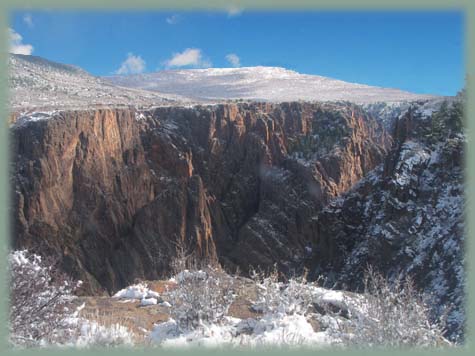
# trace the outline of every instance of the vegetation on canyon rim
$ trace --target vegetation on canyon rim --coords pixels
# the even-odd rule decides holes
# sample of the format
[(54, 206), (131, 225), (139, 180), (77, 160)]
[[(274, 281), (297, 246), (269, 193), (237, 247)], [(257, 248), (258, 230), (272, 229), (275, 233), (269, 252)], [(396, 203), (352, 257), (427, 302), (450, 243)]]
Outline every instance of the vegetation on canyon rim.
[[(227, 314), (239, 287), (239, 277), (230, 275), (215, 265), (193, 270), (184, 270), (173, 276), (176, 287), (165, 293), (170, 304), (170, 321), (155, 326), (147, 339), (141, 340), (124, 326), (119, 324), (101, 325), (96, 321), (86, 319), (79, 315), (80, 309), (72, 303), (75, 297), (73, 293), (78, 284), (73, 282), (51, 266), (39, 256), (25, 251), (13, 251), (9, 257), (12, 283), (12, 305), (10, 316), (11, 343), (18, 347), (47, 346), (76, 346), (85, 347), (108, 346), (157, 345), (183, 347), (190, 340), (197, 341), (196, 345), (207, 345), (221, 347), (251, 346), (256, 347), (282, 346), (289, 347), (316, 347), (329, 346), (354, 348), (381, 347), (431, 347), (452, 345), (443, 336), (443, 319), (436, 323), (431, 319), (430, 309), (423, 296), (417, 291), (409, 278), (397, 278), (390, 282), (372, 269), (367, 270), (364, 293), (357, 295), (323, 289), (314, 282), (308, 282), (304, 276), (290, 279), (285, 282), (279, 280), (277, 269), (269, 273), (253, 272), (251, 281), (256, 288), (257, 294), (252, 307), (261, 314), (261, 318), (240, 320), (230, 318)], [(301, 330), (310, 318), (314, 318), (325, 332), (325, 342)], [(292, 327), (279, 330), (281, 320), (293, 321)], [(278, 338), (271, 334), (278, 329)], [(218, 340), (210, 341), (215, 333)], [(183, 265), (183, 261), (177, 261), (176, 265)]]

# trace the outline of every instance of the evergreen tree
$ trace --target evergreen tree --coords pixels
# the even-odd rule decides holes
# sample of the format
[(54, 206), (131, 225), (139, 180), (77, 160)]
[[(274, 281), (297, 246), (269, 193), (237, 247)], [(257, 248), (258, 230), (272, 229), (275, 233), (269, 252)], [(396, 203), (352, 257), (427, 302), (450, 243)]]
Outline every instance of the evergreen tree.
[(453, 134), (454, 134), (462, 132), (464, 126), (463, 117), (463, 102), (461, 101), (455, 101), (450, 108), (448, 112), (447, 121), (447, 126)]
[(441, 105), (439, 110), (432, 115), (431, 122), (431, 140), (436, 141), (442, 137), (446, 131), (446, 121), (449, 114), (448, 104), (445, 100)]

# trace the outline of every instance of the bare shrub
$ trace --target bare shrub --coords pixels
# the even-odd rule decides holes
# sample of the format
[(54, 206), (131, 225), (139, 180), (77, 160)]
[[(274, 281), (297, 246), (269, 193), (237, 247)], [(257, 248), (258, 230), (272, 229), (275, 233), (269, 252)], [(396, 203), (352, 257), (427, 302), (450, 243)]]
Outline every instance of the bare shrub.
[(27, 251), (15, 251), (9, 254), (11, 289), (10, 325), (10, 340), (14, 345), (28, 347), (49, 344), (61, 343), (68, 339), (74, 331), (71, 327), (69, 319), (73, 314), (70, 303), (75, 298), (72, 293), (80, 285), (71, 280), (49, 261)]
[(204, 323), (220, 323), (226, 314), (235, 297), (233, 289), (234, 278), (225, 273), (218, 261), (216, 256), (207, 256), (209, 257), (198, 256), (195, 251), (189, 249), (184, 241), (180, 240), (175, 243), (175, 256), (170, 263), (170, 268), (178, 285), (167, 293), (172, 306), (170, 314), (171, 318), (175, 320), (181, 331), (187, 331), (195, 329)]
[(183, 331), (195, 329), (203, 323), (219, 323), (226, 314), (234, 299), (233, 286), (233, 278), (224, 272), (215, 256), (205, 257), (196, 255), (196, 251), (189, 251), (184, 241), (180, 240), (175, 243), (175, 257), (171, 260), (170, 268), (177, 282), (177, 287), (168, 293), (170, 302), (172, 306), (171, 311), (171, 317), (176, 321), (179, 328)]
[(144, 345), (146, 342), (146, 334), (138, 332), (136, 325), (131, 319), (123, 316), (119, 316), (106, 311), (98, 310), (92, 311), (80, 313), (78, 333), (75, 344), (84, 347), (91, 346), (110, 347), (127, 345), (128, 346), (140, 344)]
[(80, 286), (80, 282), (74, 282), (60, 271), (54, 260), (42, 258), (42, 257), (24, 250), (10, 252), (9, 259), (11, 284), (10, 329), (10, 342), (17, 347), (53, 346), (60, 345), (84, 347), (132, 345), (137, 341), (137, 337), (125, 326), (106, 319), (90, 315), (85, 318), (78, 316), (81, 307), (77, 308), (72, 302), (76, 298), (72, 293)]
[(257, 300), (253, 301), (252, 308), (256, 311), (266, 314), (272, 313), (277, 311), (279, 307), (281, 299), (281, 290), (284, 286), (279, 281), (277, 269), (274, 266), (274, 269), (266, 273), (265, 271), (252, 269), (250, 272), (250, 276), (256, 285), (257, 289)]
[(179, 242), (175, 243), (175, 257), (171, 260), (170, 265), (170, 269), (173, 275), (175, 275), (185, 270), (194, 270), (198, 269), (197, 266), (197, 262), (195, 256), (193, 252), (188, 252), (183, 242)]
[(285, 283), (279, 281), (279, 274), (275, 265), (273, 271), (267, 272), (252, 270), (251, 277), (255, 283), (257, 288), (257, 300), (253, 302), (253, 309), (265, 314), (280, 313), (305, 315), (313, 303), (313, 297), (312, 286), (308, 282), (306, 273), (299, 277), (293, 277)]
[[(74, 336), (71, 340), (70, 344), (81, 348), (96, 347), (107, 347), (132, 346), (136, 344), (139, 339), (139, 336), (135, 334), (128, 328), (121, 323), (113, 323), (102, 320), (96, 321), (92, 321), (88, 319), (81, 319), (78, 323), (78, 328)], [(141, 340), (145, 340), (143, 336)]]
[(384, 276), (370, 268), (368, 268), (364, 278), (365, 293), (360, 312), (355, 315), (349, 323), (339, 324), (341, 338), (344, 344), (351, 347), (363, 347), (406, 348), (447, 346), (451, 343), (444, 338), (444, 318), (435, 322), (431, 320), (430, 309), (426, 297), (416, 289), (412, 280), (408, 277), (399, 276), (390, 283)]
[(314, 285), (307, 282), (307, 275), (305, 272), (304, 275), (299, 277), (294, 277), (289, 280), (283, 293), (283, 299), (281, 304), (281, 308), (285, 313), (289, 314), (293, 314), (306, 315), (311, 307), (314, 303), (314, 293), (313, 291)]
[(170, 270), (172, 273), (172, 275), (176, 275), (185, 270), (194, 271), (202, 269), (210, 268), (217, 269), (222, 269), (216, 256), (207, 256), (205, 257), (197, 255), (196, 250), (190, 249), (183, 240), (179, 240), (176, 242), (172, 242), (175, 246), (175, 254), (174, 258), (170, 261)]
[(177, 323), (179, 328), (183, 331), (191, 330), (195, 329), (204, 323), (209, 324), (221, 322), (226, 314), (235, 297), (233, 289), (233, 278), (220, 269), (209, 267), (204, 270), (184, 270), (176, 275), (177, 287), (172, 290), (169, 294), (169, 301), (172, 305), (171, 312), (171, 316)]

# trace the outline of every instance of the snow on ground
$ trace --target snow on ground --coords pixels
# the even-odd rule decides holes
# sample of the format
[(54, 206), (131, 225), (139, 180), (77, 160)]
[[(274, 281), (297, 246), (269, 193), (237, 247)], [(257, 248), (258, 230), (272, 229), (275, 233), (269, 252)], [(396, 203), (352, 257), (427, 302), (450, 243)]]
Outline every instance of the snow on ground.
[(47, 119), (56, 115), (54, 111), (95, 109), (112, 107), (123, 108), (133, 107), (137, 109), (135, 120), (147, 119), (142, 110), (163, 106), (175, 106), (190, 107), (200, 104), (214, 105), (230, 100), (251, 100), (277, 102), (290, 101), (350, 101), (362, 104), (384, 123), (390, 124), (393, 118), (403, 112), (416, 100), (427, 101), (423, 113), (431, 113), (436, 105), (430, 102), (440, 103), (442, 99), (437, 96), (415, 94), (395, 89), (375, 87), (313, 75), (302, 74), (282, 68), (272, 67), (219, 68), (178, 70), (167, 70), (154, 73), (124, 76), (94, 77), (79, 67), (53, 62), (39, 57), (10, 54), (9, 59), (9, 68), (10, 110), (20, 117), (18, 124)]
[(39, 121), (48, 120), (55, 117), (60, 112), (56, 110), (51, 110), (53, 111), (38, 111), (26, 112), (19, 115), (19, 116), (13, 124), (13, 126), (18, 127), (25, 125), (31, 122), (35, 122)]
[(155, 305), (159, 302), (158, 301), (157, 299), (152, 297), (147, 297), (149, 298), (142, 298), (141, 301), (141, 305), (144, 306)]
[(157, 304), (160, 294), (154, 291), (150, 290), (146, 284), (139, 283), (139, 284), (132, 285), (119, 291), (113, 295), (113, 298), (122, 299), (125, 301), (136, 300), (140, 300), (142, 306), (146, 306), (153, 305)]
[(204, 324), (198, 329), (181, 333), (175, 320), (171, 319), (164, 323), (156, 325), (150, 334), (151, 343), (167, 348), (184, 348), (201, 346), (214, 348), (225, 347), (248, 347), (252, 348), (267, 347), (311, 347), (315, 348), (330, 347), (336, 340), (326, 332), (315, 332), (304, 315), (269, 314), (258, 320), (252, 318), (243, 320), (238, 318), (227, 317), (221, 325), (217, 324), (208, 325)]
[[(216, 268), (204, 271), (193, 271), (185, 270), (174, 277), (176, 285), (170, 292), (167, 288), (162, 297), (169, 300), (168, 320), (147, 329), (142, 328), (140, 336), (123, 324), (121, 319), (101, 319), (100, 315), (87, 319), (80, 314), (85, 304), (75, 308), (69, 308), (59, 327), (54, 330), (54, 337), (35, 339), (35, 346), (54, 346), (87, 348), (92, 347), (131, 346), (135, 345), (163, 347), (167, 349), (197, 347), (217, 348), (242, 347), (254, 349), (278, 347), (291, 348), (308, 348), (317, 349), (335, 347), (346, 347), (363, 326), (371, 332), (359, 342), (367, 346), (367, 336), (372, 337), (382, 327), (389, 331), (384, 318), (395, 317), (389, 309), (383, 317), (378, 314), (377, 320), (371, 315), (372, 297), (365, 295), (326, 289), (303, 279), (292, 279), (285, 283), (277, 281), (274, 275), (266, 277), (255, 276), (252, 280), (233, 277)], [(230, 290), (234, 293), (244, 289), (249, 291), (241, 295), (250, 298), (249, 290), (250, 285), (257, 294), (256, 302), (245, 300), (261, 306), (262, 313), (253, 313), (251, 317), (238, 318), (227, 314), (230, 309), (225, 306), (235, 300), (226, 301), (220, 297), (229, 295)], [(396, 335), (391, 341), (405, 345), (404, 337), (418, 332), (422, 337), (429, 335), (429, 339), (411, 341), (408, 345), (432, 345), (438, 334), (431, 336), (436, 329), (426, 328), (423, 316), (415, 318), (421, 323), (417, 324), (404, 313), (398, 313), (398, 323), (389, 325), (393, 330), (402, 322), (408, 330), (401, 333), (401, 339)], [(120, 290), (112, 298), (126, 300), (146, 300), (151, 309), (157, 303), (158, 293), (152, 291), (142, 282)], [(22, 251), (10, 255), (10, 262), (23, 265), (42, 261), (38, 255), (28, 259)], [(386, 304), (389, 297), (385, 295), (380, 301)], [(202, 287), (206, 290), (215, 290), (219, 293), (205, 293)], [(268, 304), (262, 306), (262, 300)]]
[(431, 118), (432, 114), (440, 109), (441, 106), (444, 101), (451, 103), (457, 98), (453, 97), (440, 97), (426, 102), (421, 105), (418, 105), (416, 108), (415, 114), (419, 116), (421, 120), (422, 119), (427, 119)]
[(431, 154), (427, 152), (426, 147), (422, 144), (416, 141), (407, 141), (402, 145), (401, 149), (400, 158), (397, 163), (395, 176), (394, 180), (397, 185), (403, 186), (407, 185), (413, 177), (413, 171), (415, 166), (423, 164), (431, 159)]
[(122, 76), (103, 77), (104, 79), (115, 85), (164, 93), (171, 95), (177, 94), (197, 100), (214, 100), (237, 99), (273, 101), (291, 101), (296, 100), (319, 101), (331, 101), (346, 100), (360, 103), (412, 101), (411, 100), (429, 99), (436, 96), (409, 93), (396, 89), (375, 87), (366, 85), (346, 82), (321, 76), (304, 74), (278, 67), (268, 67), (258, 66), (255, 67), (194, 69), (180, 70), (166, 70), (152, 73)]
[(40, 110), (52, 109), (91, 108), (104, 105), (119, 105), (123, 106), (132, 105), (136, 106), (167, 105), (178, 102), (188, 102), (189, 100), (178, 95), (169, 95), (137, 89), (120, 87), (109, 83), (100, 78), (95, 77), (78, 67), (54, 62), (35, 56), (29, 56), (9, 54), (9, 74), (10, 106), (13, 111), (20, 112), (26, 108), (36, 108)]
[[(252, 348), (271, 347), (295, 347), (322, 348), (340, 344), (340, 335), (334, 330), (338, 327), (339, 310), (343, 311), (348, 317), (356, 316), (362, 311), (363, 299), (351, 293), (326, 289), (305, 281), (292, 280), (285, 284), (268, 277), (255, 284), (259, 295), (256, 300), (251, 302), (251, 309), (261, 314), (254, 318), (242, 319), (226, 315), (222, 318), (216, 318), (212, 322), (201, 319), (193, 324), (185, 324), (172, 318), (165, 322), (154, 326), (149, 335), (150, 344), (168, 348), (185, 348), (198, 346), (215, 348), (230, 347), (248, 347)], [(205, 271), (192, 271), (184, 270), (169, 280), (178, 282), (178, 289), (182, 283), (186, 285), (191, 280), (199, 280), (204, 284), (209, 276)], [(215, 308), (213, 301), (209, 301), (202, 298), (195, 306), (201, 305), (203, 311)], [(322, 314), (314, 313), (308, 313), (312, 304), (318, 304), (322, 310), (328, 310)], [(316, 332), (311, 322), (312, 319), (321, 325), (327, 325)], [(193, 293), (189, 288), (185, 288), (182, 292)], [(172, 304), (170, 308), (180, 308), (181, 306)], [(175, 302), (181, 303), (180, 299), (175, 298)]]
[(114, 294), (113, 298), (126, 299), (135, 299), (150, 298), (154, 298), (159, 297), (159, 293), (153, 291), (149, 289), (147, 285), (142, 283), (132, 285), (128, 287), (121, 290)]
[(133, 335), (127, 327), (119, 324), (115, 324), (107, 326), (101, 325), (94, 321), (90, 321), (85, 319), (78, 319), (77, 323), (79, 327), (79, 332), (75, 339), (72, 340), (68, 346), (72, 346), (80, 348), (84, 348), (102, 346), (133, 346), (135, 343)]
[(135, 336), (125, 326), (115, 323), (108, 325), (103, 325), (95, 320), (88, 320), (80, 316), (81, 311), (86, 307), (84, 303), (79, 306), (74, 305), (76, 297), (73, 293), (75, 285), (80, 286), (79, 282), (75, 283), (65, 280), (59, 275), (55, 276), (57, 280), (52, 279), (51, 266), (38, 255), (30, 253), (26, 250), (11, 251), (8, 258), (11, 276), (12, 305), (10, 311), (10, 342), (14, 348), (59, 346), (64, 347), (85, 347), (100, 346), (133, 345)]

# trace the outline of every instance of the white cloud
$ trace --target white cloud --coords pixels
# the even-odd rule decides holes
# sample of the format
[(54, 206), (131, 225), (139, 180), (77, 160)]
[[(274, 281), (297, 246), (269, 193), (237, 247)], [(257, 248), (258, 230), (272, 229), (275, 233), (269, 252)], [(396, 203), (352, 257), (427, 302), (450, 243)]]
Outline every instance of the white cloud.
[(232, 53), (225, 55), (226, 60), (234, 67), (240, 67), (240, 59), (236, 54)]
[(171, 25), (174, 25), (180, 22), (182, 18), (180, 15), (175, 14), (166, 18), (166, 22)]
[(132, 55), (134, 54), (132, 53), (128, 53), (126, 58), (122, 63), (120, 67), (115, 73), (120, 75), (127, 74), (133, 74), (142, 73), (145, 69), (146, 65), (144, 60), (139, 56)]
[(240, 8), (235, 5), (231, 5), (227, 10), (228, 17), (234, 17), (239, 16), (243, 13), (243, 9)]
[(31, 55), (34, 49), (33, 45), (27, 44), (22, 44), (23, 38), (20, 34), (13, 30), (14, 29), (9, 28), (9, 51), (10, 53), (27, 55)]
[(23, 16), (23, 21), (29, 28), (33, 28), (34, 26), (32, 15), (28, 13)]
[(179, 53), (174, 53), (172, 57), (164, 63), (168, 67), (184, 67), (188, 66), (195, 67), (203, 67), (201, 68), (211, 67), (211, 62), (203, 57), (201, 49), (193, 48), (186, 48), (183, 52)]

